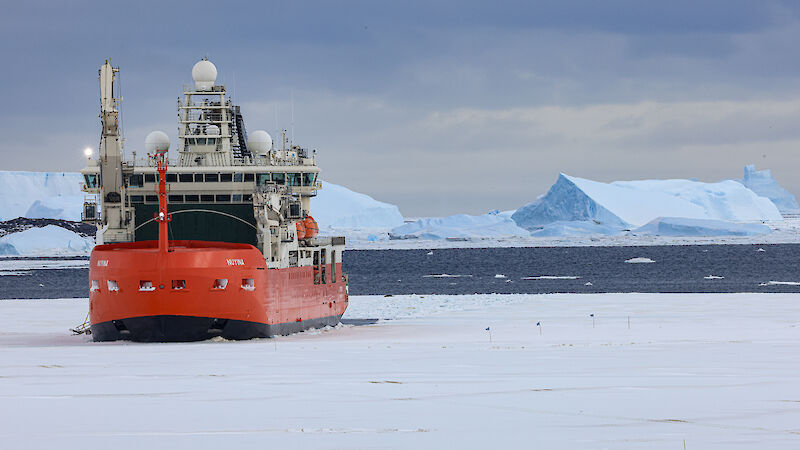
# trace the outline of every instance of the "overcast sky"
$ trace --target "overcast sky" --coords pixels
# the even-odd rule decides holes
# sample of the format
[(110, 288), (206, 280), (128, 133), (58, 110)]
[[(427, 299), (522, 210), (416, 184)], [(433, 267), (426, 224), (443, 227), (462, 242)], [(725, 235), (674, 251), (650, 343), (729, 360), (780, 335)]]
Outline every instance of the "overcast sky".
[(556, 179), (559, 172), (604, 181), (650, 178), (695, 178), (707, 181), (741, 177), (745, 163), (771, 169), (780, 182), (797, 196), (800, 192), (800, 1), (624, 1), (304, 2), (151, 2), (3, 1), (0, 22), (1, 87), (0, 146), (2, 170), (77, 171), (84, 165), (83, 148), (98, 146), (100, 130), (97, 70), (107, 57), (121, 69), (123, 122), (127, 152), (141, 150), (146, 133), (160, 128), (177, 141), (176, 100), (191, 79), (191, 66), (206, 54), (218, 66), (219, 78), (242, 108), (248, 130), (290, 128), (291, 93), (294, 97), (295, 139), (299, 145), (317, 149), (324, 179), (398, 205), (405, 216), (443, 215), (513, 209), (537, 199)]

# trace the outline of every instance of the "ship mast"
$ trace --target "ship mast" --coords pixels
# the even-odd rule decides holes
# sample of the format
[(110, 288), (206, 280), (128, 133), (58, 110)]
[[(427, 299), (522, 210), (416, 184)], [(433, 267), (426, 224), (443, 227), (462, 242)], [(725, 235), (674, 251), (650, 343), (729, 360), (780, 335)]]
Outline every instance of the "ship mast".
[(100, 116), (102, 128), (99, 159), (100, 177), (100, 193), (102, 197), (102, 208), (101, 231), (97, 236), (103, 241), (97, 243), (125, 242), (130, 241), (132, 237), (128, 231), (127, 224), (129, 214), (125, 207), (124, 188), (122, 166), (122, 139), (120, 135), (117, 106), (121, 99), (115, 97), (114, 88), (115, 74), (119, 72), (119, 68), (113, 68), (107, 60), (99, 70), (101, 110)]
[(167, 253), (169, 249), (168, 230), (168, 223), (173, 219), (167, 212), (167, 194), (169, 190), (166, 185), (167, 158), (165, 152), (158, 152), (154, 157), (157, 163), (157, 168), (159, 177), (158, 190), (157, 188), (159, 203), (159, 211), (156, 215), (155, 219), (159, 225), (159, 253)]

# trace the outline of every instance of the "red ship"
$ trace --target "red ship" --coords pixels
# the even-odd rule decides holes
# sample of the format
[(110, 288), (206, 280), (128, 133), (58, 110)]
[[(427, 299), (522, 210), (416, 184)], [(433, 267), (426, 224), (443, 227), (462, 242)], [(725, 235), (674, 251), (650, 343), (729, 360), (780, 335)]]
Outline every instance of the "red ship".
[(107, 63), (100, 70), (103, 133), (99, 159), (83, 170), (87, 192), (99, 195), (100, 203), (86, 202), (84, 219), (98, 224), (98, 244), (92, 252), (89, 271), (91, 333), (95, 341), (127, 339), (139, 341), (193, 341), (218, 336), (229, 339), (246, 339), (289, 334), (306, 329), (337, 325), (348, 306), (348, 280), (342, 269), (343, 237), (318, 238), (318, 226), (309, 213), (310, 199), (321, 186), (316, 180), (318, 169), (306, 150), (293, 145), (275, 151), (267, 132), (255, 132), (256, 139), (247, 140), (240, 111), (226, 99), (224, 87), (212, 84), (217, 71), (207, 59), (194, 65), (195, 86), (185, 90), (178, 165), (167, 167), (168, 138), (161, 131), (149, 134), (145, 147), (154, 153), (145, 166), (122, 160), (113, 87), (116, 70)]

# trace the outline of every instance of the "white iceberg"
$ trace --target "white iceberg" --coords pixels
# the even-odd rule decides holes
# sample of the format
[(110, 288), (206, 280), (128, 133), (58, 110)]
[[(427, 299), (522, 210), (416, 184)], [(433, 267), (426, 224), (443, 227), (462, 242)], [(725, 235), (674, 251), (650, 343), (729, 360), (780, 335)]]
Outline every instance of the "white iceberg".
[(58, 226), (48, 225), (40, 228), (32, 228), (19, 232), (9, 234), (0, 238), (0, 255), (48, 256), (59, 255), (86, 255), (90, 253), (94, 245), (94, 240)]
[(767, 225), (756, 223), (736, 223), (717, 220), (680, 218), (666, 217), (668, 218), (658, 218), (639, 228), (632, 231), (638, 234), (648, 234), (664, 236), (752, 236), (768, 234), (773, 230)]
[(796, 214), (800, 214), (800, 207), (795, 197), (785, 189), (773, 178), (769, 169), (760, 170), (756, 170), (755, 165), (747, 165), (744, 169), (744, 178), (741, 180), (736, 180), (760, 196), (769, 198), (775, 205), (781, 213)]
[(731, 180), (714, 183), (706, 183), (688, 180), (647, 180), (604, 183), (561, 174), (547, 193), (534, 202), (519, 209), (511, 217), (519, 226), (534, 231), (554, 222), (592, 222), (612, 229), (642, 226), (659, 217), (674, 217), (736, 221), (781, 221), (782, 217), (776, 206), (767, 198), (759, 196), (739, 183)]
[(311, 213), (321, 228), (355, 228), (364, 229), (391, 228), (403, 224), (403, 218), (397, 206), (376, 200), (369, 196), (332, 183), (324, 182), (323, 187), (311, 201)]
[(60, 219), (76, 221), (81, 220), (81, 212), (85, 194), (80, 190), (83, 179), (79, 173), (0, 171), (0, 222), (19, 217)]
[(392, 229), (392, 234), (407, 238), (412, 236), (425, 239), (472, 238), (513, 236), (530, 236), (529, 232), (517, 225), (511, 217), (513, 211), (502, 212), (494, 211), (483, 215), (476, 216), (461, 214), (446, 217), (422, 218)]

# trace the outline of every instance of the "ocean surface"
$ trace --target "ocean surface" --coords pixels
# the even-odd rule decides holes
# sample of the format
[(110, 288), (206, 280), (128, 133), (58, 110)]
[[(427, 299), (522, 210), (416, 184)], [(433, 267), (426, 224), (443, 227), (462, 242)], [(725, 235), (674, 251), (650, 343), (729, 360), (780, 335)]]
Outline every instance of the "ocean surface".
[[(344, 268), (350, 277), (350, 295), (517, 293), (585, 293), (636, 292), (684, 293), (725, 292), (800, 292), (800, 244), (779, 244), (775, 245), (721, 245), (687, 246), (527, 248), (449, 249), (425, 250), (349, 250), (345, 252)], [(25, 269), (26, 260), (4, 259), (6, 265), (20, 265), (19, 269), (3, 269), (0, 273), (0, 299), (88, 297), (88, 268), (73, 268)], [(625, 262), (636, 258), (655, 262)]]

